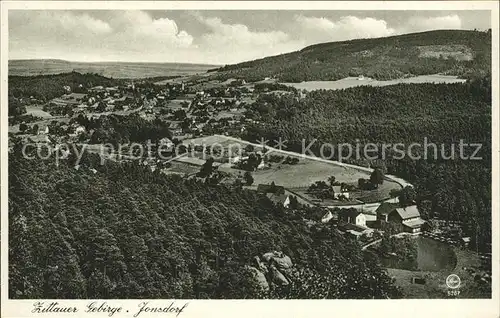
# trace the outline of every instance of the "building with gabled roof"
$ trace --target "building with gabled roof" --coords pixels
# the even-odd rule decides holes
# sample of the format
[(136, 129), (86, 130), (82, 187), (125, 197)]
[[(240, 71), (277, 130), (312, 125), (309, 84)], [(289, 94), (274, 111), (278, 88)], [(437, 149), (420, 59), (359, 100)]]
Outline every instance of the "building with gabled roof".
[(388, 216), (391, 211), (400, 206), (399, 203), (395, 203), (383, 202), (383, 203), (379, 205), (375, 212), (377, 216), (377, 220), (378, 222), (385, 221), (383, 222), (388, 222)]
[(352, 209), (341, 209), (338, 214), (338, 219), (343, 222), (353, 224), (359, 226), (366, 227), (366, 216), (360, 211), (354, 208), (350, 208)]
[[(388, 223), (396, 224), (401, 231), (413, 233), (417, 233), (421, 231), (421, 227), (426, 223), (421, 217), (416, 205), (402, 207), (398, 205), (396, 206), (392, 205), (387, 205), (381, 208), (377, 209), (377, 213), (378, 218), (380, 226), (383, 227)], [(390, 211), (387, 213), (388, 209)]]
[(267, 193), (266, 195), (271, 201), (277, 205), (284, 206), (282, 207), (288, 208), (290, 204), (290, 199), (289, 195), (285, 194), (279, 194), (271, 193)]

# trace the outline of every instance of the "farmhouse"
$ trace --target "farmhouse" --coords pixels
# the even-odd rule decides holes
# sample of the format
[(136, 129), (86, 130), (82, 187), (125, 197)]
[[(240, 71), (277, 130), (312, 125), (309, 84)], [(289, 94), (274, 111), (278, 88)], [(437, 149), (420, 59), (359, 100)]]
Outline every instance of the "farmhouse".
[(323, 223), (327, 223), (331, 220), (332, 220), (334, 216), (333, 215), (331, 211), (329, 211), (322, 217), (321, 222)]
[(182, 130), (180, 123), (181, 122), (171, 122), (169, 127), (169, 131), (175, 136), (181, 135), (183, 131)]
[(399, 205), (398, 203), (392, 203), (384, 202), (376, 209), (377, 221), (380, 226), (383, 222), (388, 222), (388, 216), (390, 212), (400, 206)]
[(289, 195), (283, 194), (267, 193), (266, 195), (271, 201), (277, 205), (284, 206), (282, 207), (288, 208), (290, 204), (290, 199)]
[(346, 188), (340, 185), (339, 185), (337, 186), (332, 186), (332, 188), (334, 195), (334, 199), (338, 200), (342, 198), (348, 199), (349, 197), (349, 193)]
[(366, 218), (364, 214), (359, 211), (355, 209), (341, 209), (339, 213), (339, 221), (341, 221), (359, 226), (366, 227)]
[(284, 194), (285, 192), (285, 191), (284, 187), (280, 186), (277, 186), (273, 184), (259, 184), (257, 188), (257, 192), (264, 194), (270, 193), (279, 194)]
[(347, 224), (343, 224), (338, 228), (342, 231), (348, 234), (357, 239), (361, 237), (364, 234), (369, 237), (373, 234), (374, 230), (364, 227), (363, 226), (350, 223), (345, 223)]
[(384, 203), (377, 210), (377, 217), (380, 227), (382, 228), (389, 223), (396, 224), (401, 232), (417, 233), (421, 231), (421, 227), (425, 224), (425, 220), (421, 219), (419, 211), (415, 205), (404, 207), (400, 207), (396, 204)]
[(38, 125), (33, 125), (32, 128), (32, 133), (35, 135), (45, 135), (49, 133), (49, 128), (47, 125), (43, 125), (42, 124)]

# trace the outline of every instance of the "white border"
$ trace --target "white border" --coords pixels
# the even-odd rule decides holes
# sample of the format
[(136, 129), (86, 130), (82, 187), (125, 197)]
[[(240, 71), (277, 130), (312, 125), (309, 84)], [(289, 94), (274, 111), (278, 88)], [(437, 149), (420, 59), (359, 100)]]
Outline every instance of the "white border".
[[(499, 59), (499, 4), (495, 1), (410, 1), (392, 2), (384, 1), (346, 2), (292, 1), (288, 2), (270, 1), (218, 1), (149, 2), (91, 1), (52, 2), (46, 1), (1, 1), (1, 8), (1, 106), (0, 110), (1, 190), (1, 317), (29, 317), (35, 315), (30, 313), (34, 301), (26, 300), (8, 300), (8, 258), (8, 201), (7, 196), (8, 166), (7, 153), (8, 149), (7, 90), (8, 44), (8, 10), (13, 9), (142, 9), (213, 10), (274, 10), (278, 9), (295, 10), (491, 10), (492, 40), (492, 87), (493, 91), (492, 116), (492, 149), (493, 153), (492, 182), (492, 241), (493, 260), (492, 299), (488, 300), (307, 300), (249, 300), (245, 301), (235, 300), (230, 301), (218, 300), (176, 300), (176, 303), (190, 302), (182, 317), (263, 317), (287, 315), (294, 317), (336, 316), (349, 317), (361, 317), (369, 315), (388, 317), (496, 317), (500, 317), (499, 306), (499, 222), (499, 151), (499, 81), (498, 77)], [(116, 314), (112, 317), (131, 317), (141, 300), (109, 300), (114, 305), (122, 305), (130, 310), (130, 314)], [(62, 305), (74, 305), (83, 309), (89, 300), (73, 300), (65, 301), (57, 300)], [(91, 315), (81, 311), (77, 314), (43, 314), (48, 317), (60, 316), (85, 317)], [(151, 304), (168, 305), (169, 300), (151, 300)], [(154, 315), (143, 314), (138, 317), (150, 317)], [(176, 317), (171, 314), (156, 314), (158, 315)], [(108, 317), (105, 313), (99, 317)]]

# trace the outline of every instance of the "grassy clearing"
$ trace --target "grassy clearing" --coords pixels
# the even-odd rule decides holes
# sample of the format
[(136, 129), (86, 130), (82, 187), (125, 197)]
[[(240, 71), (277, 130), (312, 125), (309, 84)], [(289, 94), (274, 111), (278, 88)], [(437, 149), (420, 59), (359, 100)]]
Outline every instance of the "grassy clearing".
[(256, 183), (269, 183), (273, 181), (277, 184), (285, 187), (296, 188), (306, 188), (316, 181), (326, 181), (329, 176), (335, 176), (337, 181), (349, 183), (356, 183), (359, 178), (368, 178), (369, 175), (355, 169), (346, 168), (335, 165), (308, 159), (302, 159), (298, 164), (294, 165), (276, 164), (272, 164), (271, 168), (260, 170), (253, 173), (254, 178)]
[(36, 117), (45, 118), (49, 118), (53, 117), (51, 114), (42, 110), (42, 107), (31, 106), (27, 106), (26, 109), (26, 115), (31, 115)]
[[(327, 181), (328, 177), (335, 176), (338, 182), (357, 185), (358, 179), (362, 178), (369, 179), (369, 173), (353, 168), (340, 166), (333, 163), (319, 161), (311, 159), (304, 159), (301, 155), (296, 156), (300, 160), (298, 164), (294, 165), (275, 163), (271, 163), (272, 166), (252, 172), (255, 185), (262, 184), (268, 184), (273, 182), (288, 189), (309, 200), (314, 201), (315, 198), (306, 193), (309, 186), (316, 181)], [(320, 203), (326, 205), (346, 205), (377, 202), (390, 197), (389, 192), (394, 189), (400, 189), (401, 187), (398, 183), (386, 180), (378, 189), (370, 191), (355, 191), (351, 193), (352, 200), (345, 202), (330, 200), (326, 200)], [(240, 146), (242, 150), (246, 147), (246, 143), (235, 140), (231, 140), (223, 136), (218, 135), (214, 135), (187, 140), (183, 141), (186, 145), (190, 144), (212, 146), (216, 149), (221, 147), (216, 145), (222, 145), (227, 153), (227, 147), (233, 147), (234, 150)], [(193, 164), (200, 165), (204, 162), (202, 153), (195, 153), (195, 158), (183, 158), (180, 160)], [(227, 172), (236, 175), (244, 173), (243, 171), (231, 168), (231, 164), (225, 164), (219, 165), (219, 170)], [(285, 154), (273, 153), (285, 156), (293, 156), (293, 154)], [(254, 150), (262, 150), (257, 145)]]
[(196, 173), (201, 169), (197, 166), (196, 166), (180, 162), (176, 162), (174, 161), (170, 163), (172, 166), (167, 169), (166, 168), (166, 173), (170, 173), (191, 174)]

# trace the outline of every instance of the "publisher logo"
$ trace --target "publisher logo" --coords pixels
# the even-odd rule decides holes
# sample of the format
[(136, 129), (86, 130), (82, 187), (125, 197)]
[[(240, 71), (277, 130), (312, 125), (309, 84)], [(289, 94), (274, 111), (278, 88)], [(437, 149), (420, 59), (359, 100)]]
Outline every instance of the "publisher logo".
[(446, 284), (448, 288), (452, 289), (456, 289), (460, 287), (461, 281), (458, 275), (454, 274), (450, 274), (446, 279)]

